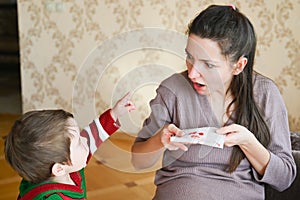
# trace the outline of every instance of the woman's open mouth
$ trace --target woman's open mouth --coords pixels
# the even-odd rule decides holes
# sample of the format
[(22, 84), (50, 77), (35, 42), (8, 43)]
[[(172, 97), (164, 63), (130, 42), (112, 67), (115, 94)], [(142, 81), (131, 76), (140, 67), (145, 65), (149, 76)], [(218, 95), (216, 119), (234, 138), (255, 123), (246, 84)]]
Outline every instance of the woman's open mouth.
[(205, 90), (206, 86), (205, 84), (199, 83), (195, 83), (194, 81), (194, 89), (199, 92)]
[(205, 84), (197, 83), (196, 84), (201, 87), (207, 86)]
[(200, 83), (198, 83), (194, 82), (194, 87), (201, 88), (201, 87), (205, 87), (207, 85)]

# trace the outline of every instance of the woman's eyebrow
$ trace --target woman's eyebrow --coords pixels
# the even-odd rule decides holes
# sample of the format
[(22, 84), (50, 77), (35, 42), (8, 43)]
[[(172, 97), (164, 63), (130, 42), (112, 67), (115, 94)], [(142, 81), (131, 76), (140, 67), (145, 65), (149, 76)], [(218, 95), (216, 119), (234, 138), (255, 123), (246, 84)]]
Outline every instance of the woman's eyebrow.
[(212, 64), (213, 65), (217, 65), (219, 62), (211, 60), (201, 59), (200, 60), (205, 62), (208, 63)]
[[(217, 61), (205, 59), (199, 59), (197, 60), (202, 61), (213, 64), (214, 65), (216, 65), (220, 62)], [(188, 51), (185, 47), (185, 50), (186, 54), (187, 54), (192, 57), (193, 57)]]

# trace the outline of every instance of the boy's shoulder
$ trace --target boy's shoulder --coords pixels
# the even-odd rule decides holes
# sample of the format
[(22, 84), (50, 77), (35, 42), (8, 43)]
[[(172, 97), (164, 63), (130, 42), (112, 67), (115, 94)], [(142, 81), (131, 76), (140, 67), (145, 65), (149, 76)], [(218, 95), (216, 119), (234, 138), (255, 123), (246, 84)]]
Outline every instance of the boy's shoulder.
[(37, 199), (66, 199), (65, 197), (69, 198), (84, 199), (86, 198), (86, 189), (84, 173), (84, 168), (78, 172), (74, 172), (70, 174), (70, 175), (72, 179), (75, 183), (75, 185), (71, 185), (54, 182), (50, 181), (46, 181), (39, 183), (33, 183), (29, 182), (24, 179), (21, 181), (20, 186), (20, 193), (18, 199), (18, 200)]

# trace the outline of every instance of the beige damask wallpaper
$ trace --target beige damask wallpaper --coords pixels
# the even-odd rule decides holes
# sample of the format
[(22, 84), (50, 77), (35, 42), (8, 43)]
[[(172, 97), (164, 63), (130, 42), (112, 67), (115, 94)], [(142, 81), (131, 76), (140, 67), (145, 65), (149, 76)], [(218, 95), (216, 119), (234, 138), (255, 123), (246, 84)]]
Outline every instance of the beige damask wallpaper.
[(124, 123), (123, 130), (132, 133), (136, 133), (145, 117), (149, 114), (148, 101), (155, 96), (155, 89), (161, 80), (173, 73), (185, 69), (184, 50), (186, 37), (184, 33), (190, 20), (200, 11), (212, 3), (228, 4), (233, 3), (244, 13), (248, 16), (255, 26), (258, 37), (258, 51), (256, 63), (256, 70), (272, 78), (278, 85), (286, 103), (289, 113), (291, 130), (300, 131), (300, 25), (299, 21), (300, 13), (300, 0), (233, 0), (229, 1), (199, 0), (71, 0), (18, 0), (18, 4), (21, 58), (23, 112), (33, 109), (56, 108), (63, 108), (74, 113), (81, 127), (106, 109), (127, 91), (131, 91), (133, 100), (136, 104), (137, 110), (121, 119)]

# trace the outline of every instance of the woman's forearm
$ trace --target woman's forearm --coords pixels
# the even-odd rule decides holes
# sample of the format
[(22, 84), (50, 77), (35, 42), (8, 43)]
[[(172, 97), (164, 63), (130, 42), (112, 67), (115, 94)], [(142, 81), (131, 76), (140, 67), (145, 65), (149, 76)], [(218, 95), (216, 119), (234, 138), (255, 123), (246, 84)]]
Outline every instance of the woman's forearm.
[(263, 176), (266, 168), (269, 162), (270, 158), (270, 154), (268, 150), (255, 138), (248, 143), (243, 145), (240, 145), (241, 150), (242, 150), (249, 161), (253, 167), (257, 172), (259, 174), (262, 176)]
[(137, 169), (143, 169), (151, 167), (156, 163), (161, 156), (165, 149), (162, 143), (161, 142), (161, 137), (157, 134), (150, 138), (146, 141), (141, 142), (137, 142), (133, 145), (131, 150), (132, 152), (132, 162), (133, 166)]

